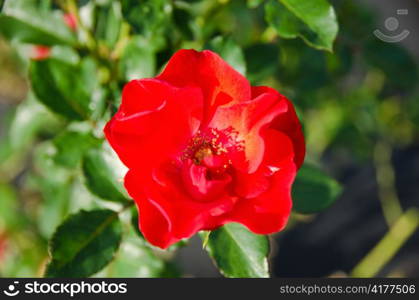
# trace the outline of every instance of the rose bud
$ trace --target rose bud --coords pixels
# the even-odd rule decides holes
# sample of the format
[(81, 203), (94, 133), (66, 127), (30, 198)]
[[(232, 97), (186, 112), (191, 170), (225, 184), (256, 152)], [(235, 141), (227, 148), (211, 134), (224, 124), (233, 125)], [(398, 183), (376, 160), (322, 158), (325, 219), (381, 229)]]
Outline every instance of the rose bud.
[(63, 15), (64, 21), (71, 30), (75, 31), (77, 28), (77, 19), (74, 14), (68, 13), (67, 13)]
[(0, 264), (3, 259), (6, 251), (7, 243), (7, 238), (5, 233), (0, 232)]
[(34, 60), (43, 60), (49, 58), (51, 53), (51, 48), (47, 46), (39, 45), (34, 45), (33, 47), (32, 45), (29, 55), (29, 57)]
[[(47, 46), (39, 45), (34, 45), (32, 48), (31, 52), (29, 55), (30, 58), (34, 60), (43, 60), (49, 58), (51, 53), (51, 48)], [(77, 26), (77, 20), (76, 18), (73, 14), (69, 13), (65, 13), (63, 17), (64, 21), (69, 28), (74, 31), (76, 30)]]

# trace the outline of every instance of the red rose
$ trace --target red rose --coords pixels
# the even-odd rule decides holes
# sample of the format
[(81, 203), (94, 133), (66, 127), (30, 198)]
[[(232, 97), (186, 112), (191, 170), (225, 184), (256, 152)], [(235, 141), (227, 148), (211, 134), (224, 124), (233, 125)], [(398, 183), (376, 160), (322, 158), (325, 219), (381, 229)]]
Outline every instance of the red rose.
[(122, 103), (118, 111), (104, 128), (106, 138), (129, 170), (125, 178), (125, 187), (138, 206), (140, 217), (139, 223), (142, 233), (151, 244), (164, 248), (184, 238), (188, 238), (200, 230), (212, 230), (228, 222), (242, 223), (255, 233), (268, 234), (279, 231), (286, 225), (292, 206), (290, 191), (297, 170), (303, 162), (305, 151), (304, 140), (300, 125), (291, 102), (271, 87), (251, 87), (248, 81), (231, 67), (216, 54), (210, 51), (179, 50), (170, 60), (164, 71), (154, 79), (131, 80), (123, 89)]

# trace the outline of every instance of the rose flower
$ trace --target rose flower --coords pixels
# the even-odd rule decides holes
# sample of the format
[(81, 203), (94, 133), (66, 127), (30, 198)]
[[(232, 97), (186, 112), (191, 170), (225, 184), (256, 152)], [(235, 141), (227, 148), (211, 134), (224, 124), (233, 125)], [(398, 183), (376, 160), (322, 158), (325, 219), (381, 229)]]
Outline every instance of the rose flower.
[(155, 78), (150, 79), (132, 80), (123, 88), (122, 103), (117, 112), (107, 124), (104, 130), (107, 139), (122, 161), (129, 169), (125, 178), (125, 187), (137, 204), (139, 211), (139, 226), (145, 238), (153, 245), (164, 248), (184, 238), (188, 238), (200, 230), (212, 230), (229, 222), (239, 222), (256, 234), (270, 234), (282, 230), (286, 224), (292, 207), (291, 186), (305, 155), (304, 137), (292, 103), (274, 89), (262, 86), (251, 87), (247, 79), (236, 71), (214, 52), (208, 51), (180, 50), (171, 58), (163, 72)]

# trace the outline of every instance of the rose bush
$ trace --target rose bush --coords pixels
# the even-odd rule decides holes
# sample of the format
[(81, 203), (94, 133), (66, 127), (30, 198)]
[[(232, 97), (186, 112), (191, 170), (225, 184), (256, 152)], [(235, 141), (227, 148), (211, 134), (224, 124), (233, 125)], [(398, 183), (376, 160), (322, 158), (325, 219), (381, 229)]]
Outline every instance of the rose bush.
[(201, 230), (212, 230), (229, 222), (239, 222), (257, 234), (269, 234), (279, 231), (286, 225), (292, 206), (291, 189), (297, 170), (303, 162), (305, 151), (303, 134), (292, 103), (274, 89), (263, 86), (252, 87), (246, 79), (212, 51), (180, 50), (171, 58), (163, 72), (153, 79), (132, 80), (124, 87), (121, 107), (105, 128), (106, 138), (129, 170), (125, 178), (125, 186), (129, 194), (134, 198), (139, 209), (139, 223), (141, 231), (149, 242), (161, 248), (166, 248), (181, 239), (189, 237)]
[[(327, 0), (295, 1), (225, 1), (197, 0), (193, 1), (135, 0), (94, 1), (0, 0), (0, 100), (6, 103), (0, 111), (0, 229), (7, 234), (7, 248), (0, 237), (1, 274), (7, 277), (43, 276), (48, 277), (161, 277), (214, 276), (213, 269), (194, 259), (182, 260), (182, 254), (203, 255), (194, 242), (186, 239), (199, 231), (204, 248), (224, 277), (265, 277), (288, 274), (318, 276), (347, 270), (327, 259), (316, 261), (318, 244), (331, 244), (312, 232), (334, 230), (333, 243), (345, 242), (346, 226), (330, 226), (319, 220), (331, 216), (332, 223), (341, 217), (336, 208), (318, 217), (311, 217), (350, 195), (340, 196), (343, 182), (349, 182), (359, 165), (377, 164), (376, 177), (369, 176), (382, 191), (391, 190), (391, 181), (381, 180), (393, 163), (392, 149), (414, 145), (417, 120), (417, 65), (404, 49), (394, 44), (383, 45), (364, 37), (377, 27), (358, 5), (342, 0), (336, 5)], [(389, 225), (399, 216), (413, 220), (417, 213), (409, 211), (389, 212), (382, 208)], [(355, 272), (366, 277), (378, 272), (366, 265)], [(268, 238), (267, 234), (282, 230), (288, 220), (287, 231)], [(309, 256), (302, 243), (316, 246)], [(310, 161), (301, 166), (307, 145)], [(344, 206), (345, 222), (350, 225), (348, 206)], [(304, 139), (294, 106), (305, 129)], [(169, 250), (157, 252), (150, 243)], [(270, 252), (270, 243), (281, 250)], [(291, 97), (293, 104), (275, 90)]]

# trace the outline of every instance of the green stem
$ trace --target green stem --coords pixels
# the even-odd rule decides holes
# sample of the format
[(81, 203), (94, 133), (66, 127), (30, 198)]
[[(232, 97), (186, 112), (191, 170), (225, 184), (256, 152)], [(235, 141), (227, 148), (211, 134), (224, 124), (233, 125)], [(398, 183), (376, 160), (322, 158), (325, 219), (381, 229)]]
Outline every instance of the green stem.
[(128, 23), (123, 22), (121, 26), (120, 32), (118, 40), (115, 45), (114, 49), (111, 54), (110, 57), (114, 60), (119, 59), (122, 53), (130, 39), (130, 27)]
[(374, 151), (374, 160), (376, 172), (376, 177), (378, 188), (379, 199), (380, 199), (384, 217), (385, 217), (387, 224), (390, 226), (402, 215), (403, 211), (400, 204), (395, 186), (395, 175), (391, 160), (392, 149), (388, 144), (382, 141), (377, 141)]
[(79, 12), (77, 4), (75, 0), (66, 0), (65, 10), (69, 13), (70, 13), (76, 18), (77, 24), (77, 29), (81, 31), (85, 37), (86, 39), (86, 44), (85, 46), (93, 55), (99, 59), (101, 58), (96, 40), (93, 35), (89, 28), (86, 27), (81, 18)]
[(202, 243), (202, 248), (205, 250), (209, 241), (209, 236), (210, 238), (211, 231), (204, 231), (201, 233)]
[(118, 214), (120, 214), (127, 210), (129, 208), (133, 206), (135, 202), (132, 200), (133, 201), (126, 202), (123, 206), (118, 212)]
[(351, 273), (351, 277), (359, 277), (366, 278), (376, 276), (379, 272), (394, 256), (419, 226), (419, 210), (416, 208), (410, 208), (397, 220), (386, 235), (382, 239), (354, 268)]

